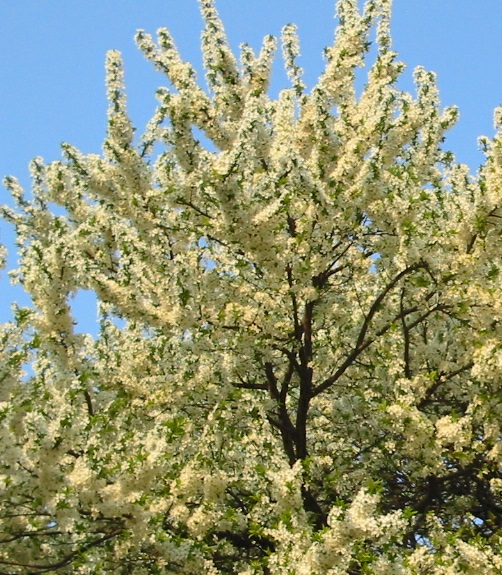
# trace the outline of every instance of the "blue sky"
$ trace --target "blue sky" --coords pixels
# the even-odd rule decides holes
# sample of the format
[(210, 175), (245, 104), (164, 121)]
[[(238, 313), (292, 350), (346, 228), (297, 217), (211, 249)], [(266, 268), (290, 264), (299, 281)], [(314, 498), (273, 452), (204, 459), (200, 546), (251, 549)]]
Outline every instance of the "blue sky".
[[(170, 29), (184, 58), (191, 61), (201, 70), (199, 39), (202, 24), (196, 0), (2, 0), (0, 4), (0, 176), (14, 175), (29, 187), (28, 163), (35, 156), (41, 156), (48, 162), (60, 158), (60, 143), (66, 140), (87, 153), (100, 153), (106, 125), (106, 104), (104, 84), (104, 60), (107, 49), (119, 49), (124, 57), (130, 114), (140, 131), (155, 107), (154, 90), (165, 81), (140, 54), (133, 41), (135, 30), (142, 27), (153, 34), (160, 25)], [(461, 162), (468, 163), (475, 172), (482, 160), (476, 142), (478, 135), (493, 135), (493, 109), (502, 102), (502, 2), (497, 0), (394, 0), (393, 32), (394, 48), (408, 67), (401, 85), (411, 90), (411, 72), (417, 64), (437, 72), (443, 105), (458, 105), (461, 115), (460, 123), (451, 131), (446, 143)], [(333, 41), (334, 23), (334, 0), (216, 0), (233, 47), (244, 41), (257, 48), (265, 34), (279, 35), (283, 25), (292, 21), (298, 25), (303, 55), (301, 61), (311, 86), (323, 68), (322, 49)], [(6, 286), (5, 275), (1, 272), (0, 321), (8, 317), (10, 301), (21, 297)], [(9, 245), (13, 233), (6, 224), (0, 223), (1, 241)], [(274, 90), (279, 90), (285, 81), (279, 59)], [(8, 200), (2, 187), (0, 204)], [(15, 253), (11, 253), (10, 263), (15, 266)]]

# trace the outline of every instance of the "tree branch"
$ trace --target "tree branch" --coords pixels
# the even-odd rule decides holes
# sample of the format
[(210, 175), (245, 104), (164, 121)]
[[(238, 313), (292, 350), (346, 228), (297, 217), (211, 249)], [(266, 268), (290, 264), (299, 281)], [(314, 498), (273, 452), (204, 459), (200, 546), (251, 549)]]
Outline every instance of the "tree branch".
[(357, 357), (373, 343), (376, 339), (382, 335), (398, 320), (418, 310), (418, 306), (414, 306), (408, 309), (402, 310), (385, 325), (384, 327), (377, 331), (374, 337), (366, 339), (367, 332), (372, 320), (384, 299), (398, 282), (407, 275), (426, 265), (420, 262), (407, 267), (403, 270), (392, 279), (373, 302), (360, 330), (355, 346), (334, 374), (323, 381), (323, 382), (313, 389), (312, 397), (316, 396), (326, 390), (338, 380), (352, 364)]
[(16, 567), (24, 567), (30, 569), (34, 569), (36, 573), (43, 573), (59, 569), (68, 565), (79, 555), (90, 549), (99, 545), (119, 535), (123, 530), (123, 528), (119, 528), (99, 538), (84, 545), (77, 550), (65, 555), (61, 560), (54, 563), (43, 565), (39, 564), (23, 563), (11, 561), (8, 561), (0, 559), (0, 564)]

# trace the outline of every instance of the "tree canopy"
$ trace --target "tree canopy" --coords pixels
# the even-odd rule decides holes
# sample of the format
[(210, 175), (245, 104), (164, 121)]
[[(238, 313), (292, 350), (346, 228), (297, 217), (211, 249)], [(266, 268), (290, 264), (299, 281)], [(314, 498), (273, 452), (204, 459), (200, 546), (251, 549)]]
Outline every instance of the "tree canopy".
[[(157, 91), (158, 109), (139, 138), (127, 113), (121, 57), (115, 50), (107, 54), (108, 130), (101, 155), (86, 155), (64, 143), (64, 160), (47, 164), (36, 158), (31, 165), (33, 188), (27, 195), (13, 177), (5, 180), (18, 206), (2, 212), (16, 226), (20, 265), (15, 277), (32, 299), (32, 308), (13, 307), (13, 320), (1, 327), (0, 450), (0, 573), (14, 575), (54, 572), (78, 574), (291, 575), (441, 575), (502, 573), (502, 296), (500, 272), (502, 264), (502, 110), (495, 110), (496, 136), (481, 140), (487, 159), (475, 176), (443, 148), (444, 134), (456, 121), (456, 108), (441, 109), (434, 73), (415, 69), (416, 95), (400, 91), (396, 82), (404, 67), (390, 46), (390, 0), (367, 0), (362, 11), (353, 0), (338, 1), (338, 25), (333, 45), (325, 50), (326, 66), (314, 88), (307, 91), (298, 62), (299, 44), (294, 25), (284, 27), (280, 46), (291, 84), (272, 100), (268, 89), (277, 40), (266, 36), (259, 54), (243, 44), (239, 61), (230, 48), (212, 0), (202, 0), (205, 82), (198, 82), (194, 68), (182, 60), (167, 29), (159, 29), (157, 40), (140, 30), (137, 45), (169, 82)], [(81, 290), (93, 290), (99, 302), (99, 334), (83, 334), (75, 329), (71, 298)], [(367, 85), (358, 90), (355, 71), (367, 63)]]

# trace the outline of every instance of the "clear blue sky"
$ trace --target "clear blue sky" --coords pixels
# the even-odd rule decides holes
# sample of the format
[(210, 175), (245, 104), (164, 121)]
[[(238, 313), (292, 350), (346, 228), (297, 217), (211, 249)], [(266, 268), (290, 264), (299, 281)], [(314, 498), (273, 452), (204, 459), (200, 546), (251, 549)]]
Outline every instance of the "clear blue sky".
[[(107, 49), (119, 49), (124, 56), (130, 112), (135, 124), (140, 130), (155, 108), (154, 90), (165, 81), (143, 57), (133, 43), (135, 30), (142, 27), (153, 34), (160, 25), (170, 29), (184, 57), (201, 69), (199, 43), (202, 24), (196, 0), (0, 0), (0, 177), (13, 174), (28, 186), (28, 162), (38, 154), (48, 162), (60, 158), (60, 143), (67, 140), (85, 152), (99, 153), (105, 132), (106, 104), (104, 85), (104, 60)], [(452, 130), (446, 144), (456, 155), (459, 161), (468, 163), (475, 172), (482, 160), (476, 141), (478, 135), (493, 135), (492, 109), (502, 103), (502, 0), (394, 0), (393, 33), (395, 50), (408, 66), (402, 85), (409, 89), (412, 69), (419, 64), (437, 73), (443, 105), (459, 105), (461, 118), (457, 127)], [(334, 0), (216, 0), (233, 46), (245, 41), (257, 48), (263, 36), (270, 33), (278, 35), (284, 23), (295, 22), (299, 28), (306, 79), (311, 86), (323, 68), (322, 49), (332, 42), (334, 25)], [(0, 279), (0, 320), (7, 318), (11, 299), (19, 299), (5, 284), (5, 271)], [(0, 223), (2, 242), (9, 244), (13, 233), (4, 223)], [(275, 91), (285, 81), (279, 59)], [(0, 204), (6, 202), (6, 193), (2, 188)], [(15, 254), (11, 253), (10, 263), (15, 266)]]

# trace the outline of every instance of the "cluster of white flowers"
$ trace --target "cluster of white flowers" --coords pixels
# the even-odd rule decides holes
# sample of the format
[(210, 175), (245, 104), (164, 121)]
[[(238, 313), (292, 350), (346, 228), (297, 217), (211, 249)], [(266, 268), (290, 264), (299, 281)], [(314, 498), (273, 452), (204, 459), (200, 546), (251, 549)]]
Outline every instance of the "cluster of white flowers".
[[(113, 50), (107, 57), (108, 127), (102, 155), (85, 155), (66, 143), (63, 161), (46, 166), (39, 157), (32, 164), (33, 189), (30, 201), (13, 177), (6, 181), (18, 208), (1, 208), (17, 229), (21, 268), (13, 274), (32, 298), (34, 310), (13, 308), (13, 321), (0, 329), (0, 569), (13, 575), (58, 569), (84, 574), (337, 575), (364, 573), (375, 575), (456, 575), (461, 572), (494, 575), (502, 570), (502, 404), (500, 400), (502, 321), (500, 274), (502, 267), (502, 111), (495, 111), (496, 137), (483, 139), (487, 160), (476, 177), (441, 149), (444, 133), (458, 116), (454, 107), (441, 111), (434, 73), (416, 69), (417, 96), (401, 92), (395, 83), (403, 67), (390, 47), (390, 0), (367, 0), (362, 10), (354, 0), (338, 0), (339, 27), (319, 81), (308, 93), (298, 64), (299, 44), (294, 25), (284, 27), (281, 49), (291, 84), (273, 101), (267, 93), (277, 40), (267, 37), (259, 54), (243, 44), (240, 60), (232, 53), (212, 0), (200, 0), (205, 26), (202, 41), (208, 91), (198, 85), (193, 67), (182, 60), (168, 31), (160, 28), (157, 40), (140, 30), (137, 44), (172, 86), (158, 91), (158, 107), (138, 143), (127, 110), (121, 56)], [(93, 290), (99, 301), (100, 332), (93, 336), (75, 332), (71, 298), (80, 290)], [(363, 65), (373, 30), (379, 47), (361, 95), (355, 87), (356, 68)]]
[[(380, 497), (362, 489), (356, 495), (349, 507), (345, 510), (340, 507), (333, 507), (330, 512), (328, 520), (328, 529), (322, 534), (322, 538), (314, 543), (305, 555), (298, 570), (299, 575), (319, 575), (327, 573), (331, 575), (346, 573), (357, 555), (357, 550), (362, 551), (361, 547), (391, 542), (394, 536), (399, 536), (405, 530), (409, 522), (403, 517), (401, 512), (396, 512), (386, 515), (378, 514), (377, 507)], [(373, 563), (380, 564), (375, 573), (384, 564), (392, 574), (393, 562), (388, 560), (381, 562), (381, 558), (376, 553), (370, 560), (373, 568)]]

